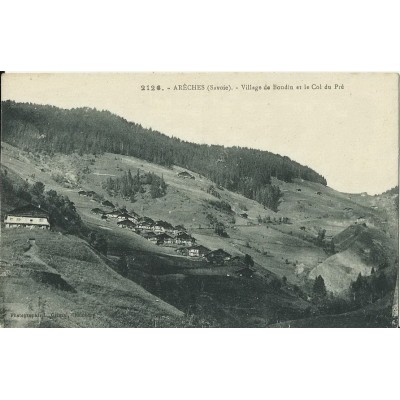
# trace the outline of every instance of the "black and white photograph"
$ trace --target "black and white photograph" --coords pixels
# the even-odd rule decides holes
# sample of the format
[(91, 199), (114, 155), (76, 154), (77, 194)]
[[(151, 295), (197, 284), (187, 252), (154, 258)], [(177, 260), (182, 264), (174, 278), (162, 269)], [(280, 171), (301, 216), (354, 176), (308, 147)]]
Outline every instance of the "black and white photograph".
[(398, 327), (398, 74), (368, 73), (4, 73), (2, 77), (1, 132), (1, 258), (0, 262), (1, 326), (7, 328), (385, 328)]
[(119, 399), (228, 400), (261, 399), (307, 400), (396, 399), (400, 351), (398, 311), (399, 293), (399, 155), (400, 103), (399, 2), (394, 0), (368, 1), (210, 1), (80, 1), (20, 0), (1, 3), (0, 98), (0, 353), (1, 396), (7, 399)]

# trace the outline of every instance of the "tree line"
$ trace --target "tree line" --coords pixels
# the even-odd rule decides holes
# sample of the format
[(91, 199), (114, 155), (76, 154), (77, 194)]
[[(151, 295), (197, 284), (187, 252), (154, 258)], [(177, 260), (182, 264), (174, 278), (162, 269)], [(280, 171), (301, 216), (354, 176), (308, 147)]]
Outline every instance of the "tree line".
[(48, 105), (39, 105), (28, 103), (18, 103), (6, 100), (3, 104), (3, 141), (28, 151), (42, 151), (50, 154), (58, 152), (68, 154), (75, 152), (80, 154), (89, 153), (97, 154), (107, 152), (136, 157), (154, 163), (169, 167), (176, 165), (196, 172), (210, 179), (217, 185), (239, 193), (277, 211), (281, 194), (276, 186), (271, 186), (271, 177), (287, 182), (298, 178), (327, 185), (326, 179), (315, 171), (294, 161), (287, 157), (265, 151), (240, 147), (226, 147), (218, 145), (195, 144), (172, 137), (172, 138), (150, 128), (145, 128), (109, 112), (88, 108), (78, 108), (67, 110)]
[(1, 195), (2, 206), (8, 205), (14, 207), (22, 206), (28, 204), (32, 204), (40, 207), (49, 214), (49, 222), (52, 228), (57, 229), (72, 234), (81, 234), (85, 229), (84, 225), (74, 205), (67, 196), (60, 195), (54, 190), (45, 191), (45, 185), (40, 181), (31, 184), (21, 179), (17, 181), (8, 175), (8, 170), (4, 169), (1, 173), (0, 191)]

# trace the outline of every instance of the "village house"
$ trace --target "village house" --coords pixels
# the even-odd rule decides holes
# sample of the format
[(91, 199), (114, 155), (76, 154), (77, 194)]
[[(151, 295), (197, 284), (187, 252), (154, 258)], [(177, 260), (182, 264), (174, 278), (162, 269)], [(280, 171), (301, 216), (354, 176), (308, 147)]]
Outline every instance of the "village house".
[(153, 223), (148, 222), (144, 221), (139, 221), (137, 224), (137, 228), (143, 230), (152, 230), (153, 228)]
[(358, 224), (364, 224), (366, 222), (366, 218), (365, 216), (362, 216), (358, 217), (355, 223)]
[(96, 192), (92, 191), (87, 191), (86, 194), (86, 196), (91, 197), (97, 196)]
[(157, 240), (158, 238), (157, 244), (161, 244), (168, 245), (174, 244), (174, 238), (169, 235), (165, 233), (163, 233), (158, 235), (157, 236)]
[(188, 251), (189, 247), (180, 247), (176, 249), (176, 252), (181, 255), (187, 256), (188, 255)]
[(158, 241), (157, 235), (153, 232), (147, 232), (142, 235), (146, 240), (147, 240), (154, 243), (157, 243)]
[(181, 171), (183, 172), (178, 173), (178, 177), (185, 179), (195, 179), (195, 177), (186, 171)]
[(210, 249), (206, 248), (207, 247), (200, 245), (196, 245), (198, 246), (189, 247), (188, 250), (188, 255), (191, 257), (203, 257), (210, 252)]
[(174, 227), (169, 223), (165, 221), (163, 221), (159, 220), (161, 221), (156, 221), (156, 222), (153, 227), (154, 232), (159, 233), (164, 233), (166, 232), (171, 233), (174, 231)]
[(139, 219), (141, 222), (145, 222), (153, 224), (156, 222), (151, 218), (146, 216), (144, 216)]
[(31, 204), (16, 209), (6, 214), (6, 217), (4, 221), (6, 228), (20, 228), (18, 227), (34, 229), (35, 228), (46, 229), (50, 229), (49, 214), (44, 210)]
[(228, 261), (230, 260), (232, 256), (228, 253), (222, 249), (218, 249), (210, 252), (205, 256), (208, 262), (213, 263), (223, 263), (224, 261)]
[(136, 225), (131, 221), (126, 219), (126, 220), (119, 221), (117, 224), (118, 227), (131, 229), (135, 229)]
[(186, 232), (186, 228), (182, 225), (178, 225), (174, 227), (173, 232), (174, 235), (177, 235), (182, 232)]
[(128, 220), (136, 224), (138, 222), (138, 218), (132, 215), (126, 213), (122, 213), (117, 216), (117, 219), (121, 221), (122, 220)]
[(135, 212), (132, 210), (128, 213), (129, 212), (126, 212), (130, 215), (134, 218), (135, 218), (138, 223), (141, 219), (140, 215)]
[(110, 218), (117, 218), (121, 213), (118, 211), (112, 211), (105, 214), (105, 215)]
[(178, 234), (176, 238), (175, 239), (175, 243), (179, 245), (192, 245), (197, 241), (193, 237), (184, 232), (179, 234)]

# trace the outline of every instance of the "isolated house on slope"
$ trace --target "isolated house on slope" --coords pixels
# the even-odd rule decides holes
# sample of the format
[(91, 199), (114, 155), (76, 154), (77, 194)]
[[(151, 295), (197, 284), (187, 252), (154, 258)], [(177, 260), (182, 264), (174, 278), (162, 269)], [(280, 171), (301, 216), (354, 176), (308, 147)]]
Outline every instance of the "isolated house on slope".
[(26, 206), (15, 209), (7, 214), (4, 222), (6, 228), (31, 228), (50, 229), (49, 214), (44, 210), (31, 204)]
[(183, 172), (178, 173), (178, 177), (185, 179), (195, 179), (195, 177), (186, 171), (181, 171)]
[(366, 218), (365, 216), (361, 216), (357, 218), (356, 223), (357, 224), (362, 224), (366, 222)]

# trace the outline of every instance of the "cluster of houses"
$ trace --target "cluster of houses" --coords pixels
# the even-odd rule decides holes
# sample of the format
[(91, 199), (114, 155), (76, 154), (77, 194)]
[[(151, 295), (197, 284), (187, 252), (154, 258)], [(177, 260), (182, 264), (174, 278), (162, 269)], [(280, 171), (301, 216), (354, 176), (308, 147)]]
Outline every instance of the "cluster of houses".
[[(155, 221), (149, 217), (144, 216), (142, 217), (133, 211), (129, 212), (124, 208), (107, 212), (99, 208), (94, 208), (90, 211), (94, 214), (100, 215), (102, 219), (116, 219), (118, 227), (130, 230), (151, 242), (158, 245), (177, 247), (176, 252), (181, 255), (199, 258), (204, 258), (211, 263), (222, 264), (226, 261), (230, 260), (232, 256), (228, 253), (221, 249), (215, 250), (214, 251), (202, 245), (196, 245), (196, 239), (187, 233), (186, 227), (180, 225), (174, 226), (168, 222), (160, 220)], [(104, 201), (102, 204), (106, 205)]]
[[(212, 250), (202, 245), (196, 244), (196, 239), (189, 234), (183, 225), (174, 226), (168, 222), (160, 220), (155, 221), (151, 218), (146, 216), (141, 216), (133, 211), (128, 212), (127, 208), (122, 208), (116, 209), (113, 203), (107, 200), (101, 200), (95, 192), (82, 190), (77, 193), (81, 196), (89, 197), (93, 201), (101, 202), (102, 206), (114, 209), (108, 212), (99, 208), (94, 208), (90, 211), (105, 220), (113, 219), (117, 221), (117, 226), (121, 228), (130, 230), (135, 233), (140, 235), (147, 240), (157, 245), (176, 247), (176, 252), (180, 255), (197, 258), (203, 258), (212, 264), (222, 264), (227, 261), (233, 259), (231, 255), (222, 249)], [(185, 179), (195, 179), (195, 177), (186, 171), (178, 173), (179, 177)], [(242, 216), (246, 218), (247, 214)]]
[(102, 219), (116, 219), (118, 227), (131, 230), (141, 235), (151, 242), (161, 245), (170, 245), (174, 244), (185, 245), (193, 245), (197, 240), (188, 234), (187, 234), (186, 229), (181, 225), (174, 226), (168, 222), (160, 220), (156, 221), (146, 216), (142, 217), (133, 211), (129, 212), (124, 208), (107, 212), (99, 208), (95, 208), (90, 211), (95, 214), (100, 215)]
[[(100, 215), (104, 219), (112, 218), (117, 220), (117, 225), (122, 228), (129, 229), (155, 244), (176, 247), (176, 252), (184, 256), (204, 259), (211, 264), (221, 265), (228, 261), (238, 259), (222, 249), (212, 250), (202, 245), (196, 244), (196, 239), (188, 234), (184, 226), (180, 225), (175, 226), (165, 221), (155, 221), (148, 217), (141, 217), (133, 211), (129, 213), (125, 208), (108, 212), (104, 211), (99, 208), (95, 208), (91, 210), (93, 214)], [(17, 208), (6, 214), (4, 222), (6, 228), (29, 228), (50, 229), (49, 214), (44, 210), (31, 204), (29, 205)], [(247, 276), (250, 272), (250, 278), (254, 272), (247, 267), (236, 272), (241, 276)], [(103, 205), (113, 204), (107, 201), (103, 201)]]

